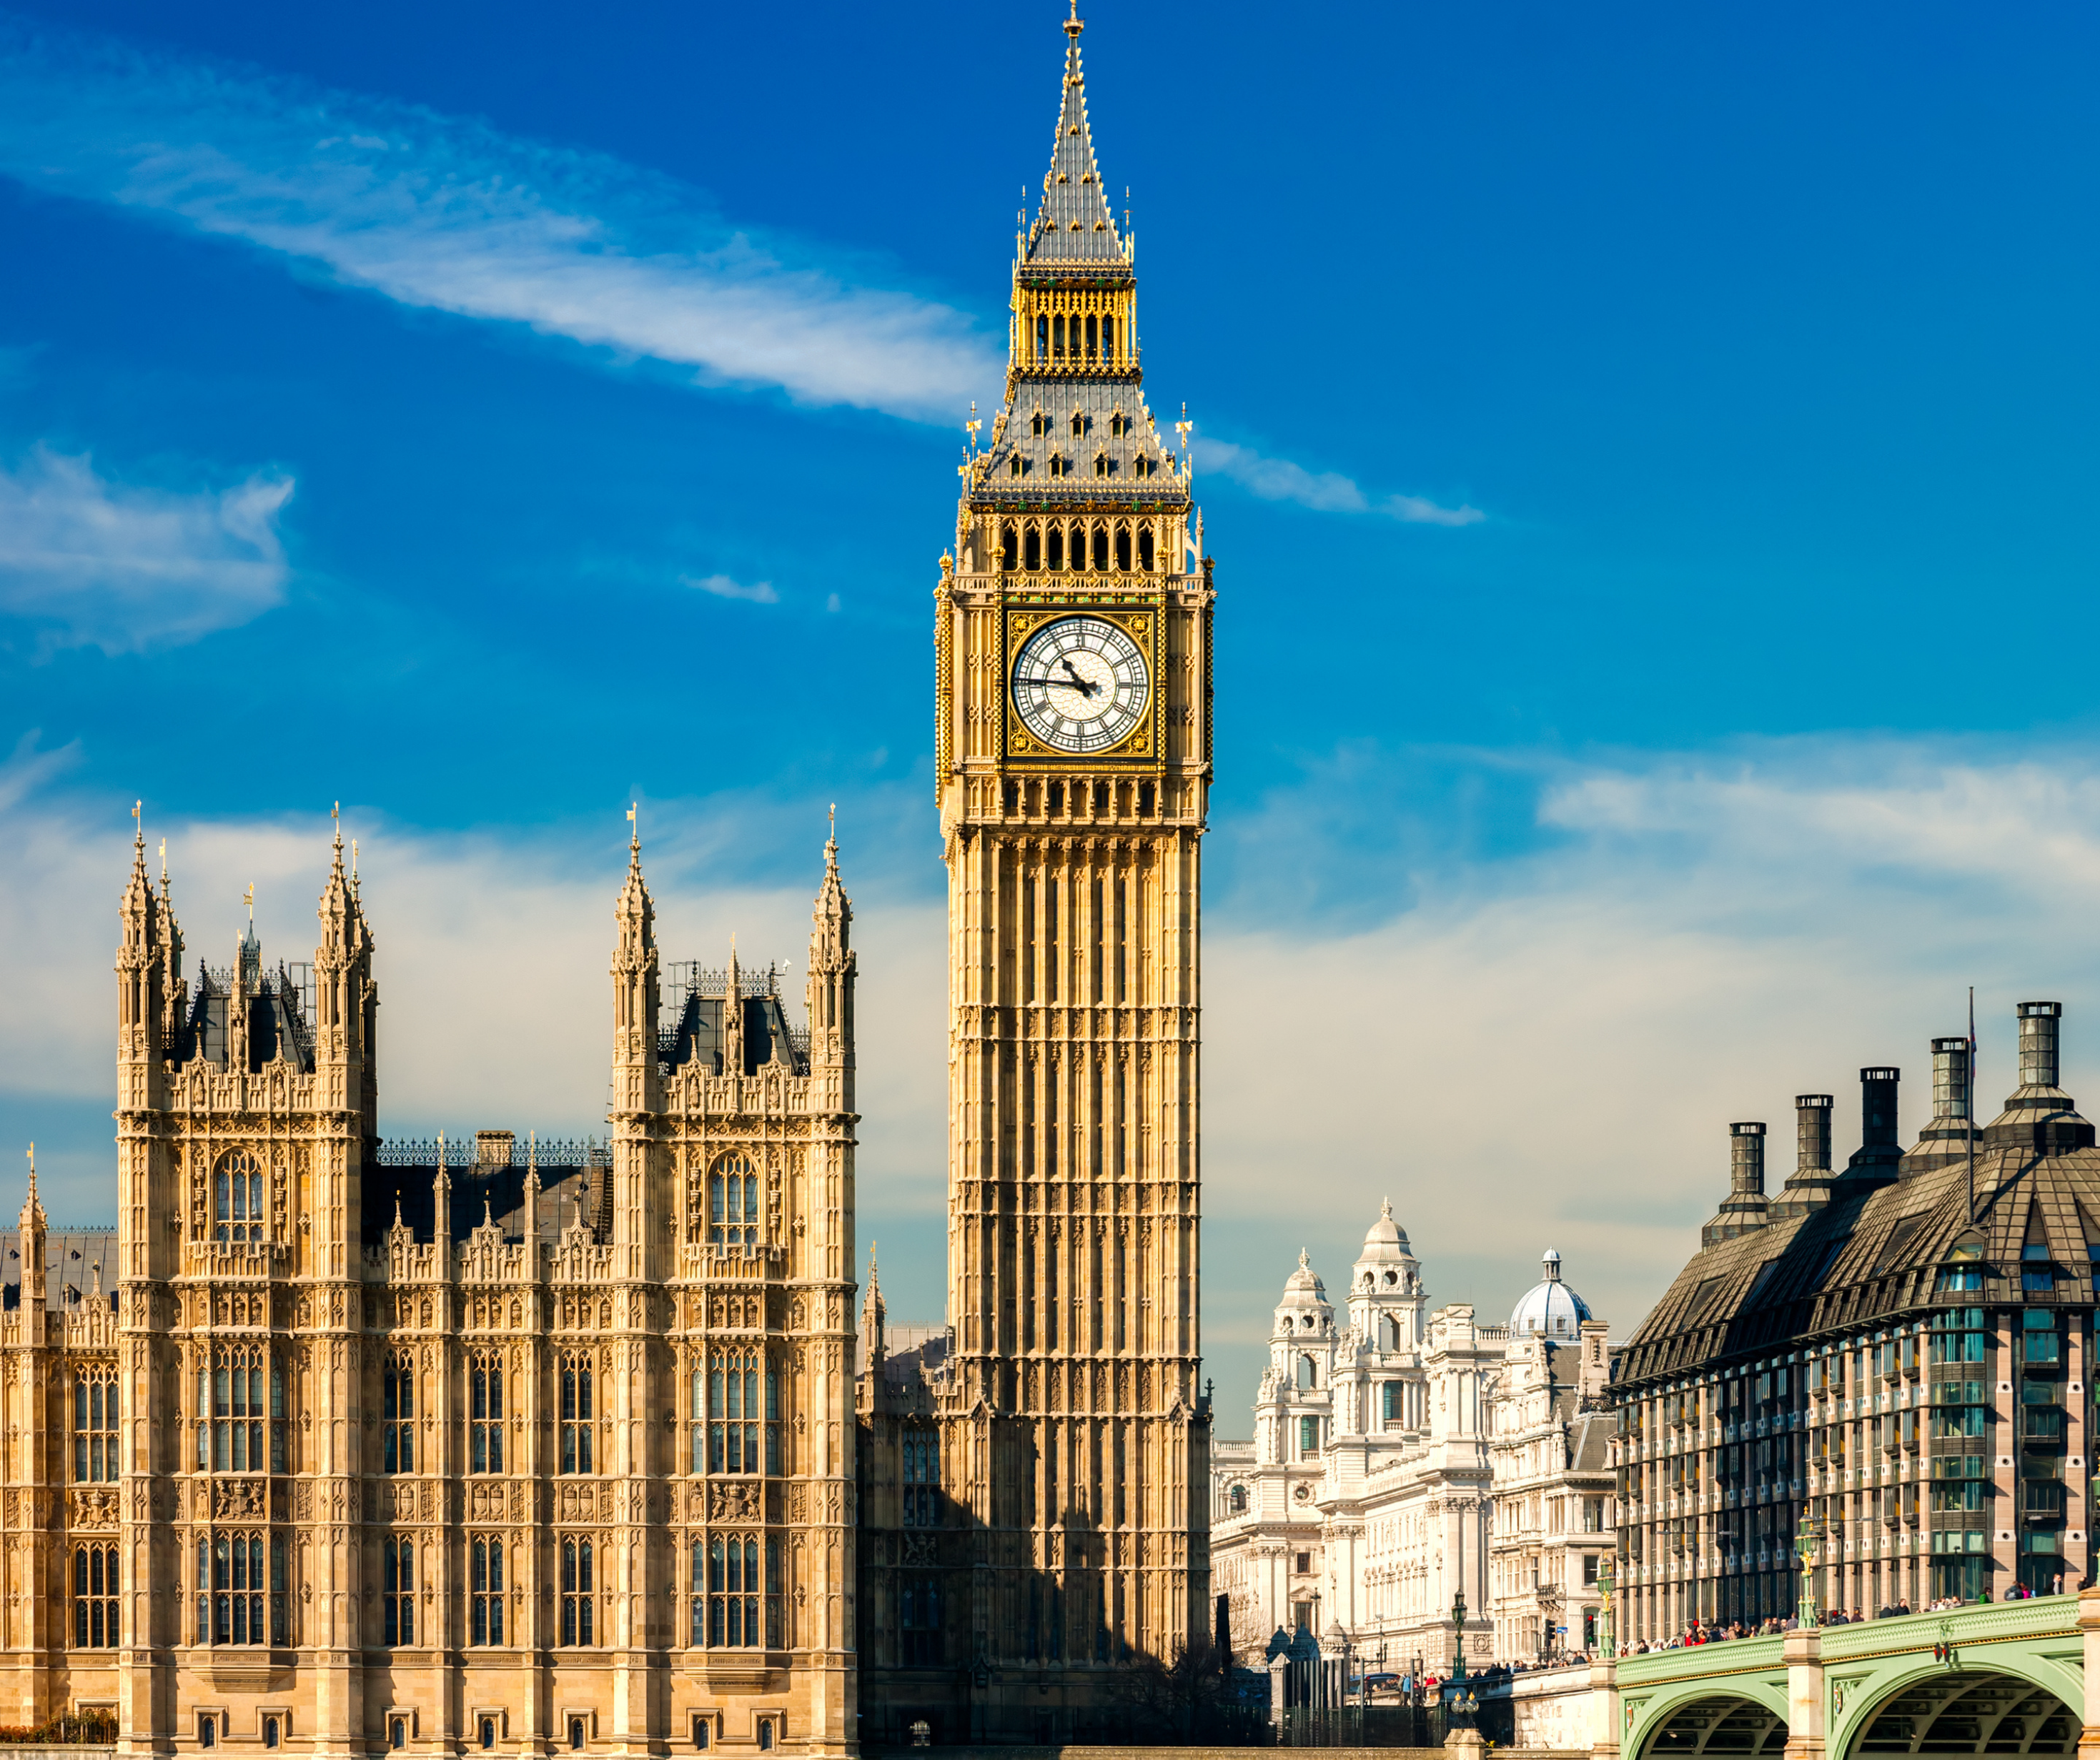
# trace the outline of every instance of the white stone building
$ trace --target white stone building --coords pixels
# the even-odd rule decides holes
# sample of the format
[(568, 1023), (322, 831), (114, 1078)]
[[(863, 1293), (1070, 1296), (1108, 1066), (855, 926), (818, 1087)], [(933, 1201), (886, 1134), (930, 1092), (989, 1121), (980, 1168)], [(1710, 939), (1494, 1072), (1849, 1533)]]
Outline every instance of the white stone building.
[(1578, 1645), (1596, 1604), (1595, 1564), (1610, 1545), (1608, 1417), (1599, 1398), (1612, 1363), (1602, 1328), (1560, 1278), (1557, 1255), (1548, 1255), (1548, 1277), (1519, 1304), (1509, 1327), (1480, 1324), (1466, 1304), (1429, 1311), (1419, 1265), (1388, 1203), (1366, 1236), (1339, 1315), (1303, 1252), (1278, 1305), (1251, 1441), (1215, 1441), (1211, 1465), (1213, 1589), (1229, 1597), (1233, 1644), (1241, 1662), (1259, 1664), (1275, 1635), (1310, 1626), (1331, 1654), (1345, 1643), (1370, 1672), (1448, 1671), (1456, 1639), (1453, 1602), (1464, 1595), (1467, 1663), (1532, 1658), (1554, 1625), (1556, 1648)]
[(1604, 1324), (1592, 1318), (1585, 1302), (1561, 1280), (1560, 1255), (1550, 1250), (1544, 1255), (1542, 1281), (1524, 1296), (1513, 1313), (1504, 1362), (1489, 1397), (1489, 1457), (1493, 1507), (1491, 1534), (1492, 1613), (1497, 1652), (1502, 1660), (1536, 1661), (1595, 1648), (1602, 1616), (1599, 1566), (1614, 1547), (1611, 1438), (1615, 1422), (1606, 1397), (1613, 1357)]

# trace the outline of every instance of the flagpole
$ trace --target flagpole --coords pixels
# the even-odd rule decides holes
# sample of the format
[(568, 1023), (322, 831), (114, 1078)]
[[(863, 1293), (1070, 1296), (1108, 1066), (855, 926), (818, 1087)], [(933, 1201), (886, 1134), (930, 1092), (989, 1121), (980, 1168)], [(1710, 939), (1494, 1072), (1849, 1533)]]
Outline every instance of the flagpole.
[(1966, 1113), (1967, 1159), (1966, 1162), (1967, 1217), (1970, 1228), (1975, 1225), (1975, 1117), (1974, 1103), (1977, 1051), (1974, 1018), (1974, 986), (1969, 991), (1969, 1011)]

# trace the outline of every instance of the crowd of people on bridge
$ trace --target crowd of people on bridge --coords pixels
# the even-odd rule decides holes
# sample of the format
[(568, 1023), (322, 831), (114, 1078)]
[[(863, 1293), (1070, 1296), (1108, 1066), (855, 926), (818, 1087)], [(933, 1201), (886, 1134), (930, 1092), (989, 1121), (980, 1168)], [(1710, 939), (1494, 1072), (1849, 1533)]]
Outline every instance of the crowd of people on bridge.
[[(1693, 1647), (1708, 1643), (1780, 1635), (1798, 1628), (1798, 1617), (1789, 1616), (1749, 1623), (1707, 1621), (1695, 1618), (1683, 1634), (1665, 1639), (1639, 1639), (1619, 1645), (1617, 1653), (1622, 1657)], [(1914, 1612), (1933, 1613), (1952, 1610), (1970, 1604), (1957, 1595), (1935, 1600), (1913, 1610), (1905, 1599), (1877, 1608), (1873, 1618), (1905, 1617)], [(1864, 1622), (1869, 1617), (1861, 1609), (1833, 1608), (1822, 1612), (1815, 1623), (1824, 1627)], [(2041, 1591), (2017, 1583), (2009, 1587), (2001, 1599), (2008, 1601), (2035, 1598)], [(2060, 1574), (2054, 1581), (2053, 1593), (2063, 1593), (2063, 1582)], [(1987, 1591), (1979, 1601), (1992, 1599)]]

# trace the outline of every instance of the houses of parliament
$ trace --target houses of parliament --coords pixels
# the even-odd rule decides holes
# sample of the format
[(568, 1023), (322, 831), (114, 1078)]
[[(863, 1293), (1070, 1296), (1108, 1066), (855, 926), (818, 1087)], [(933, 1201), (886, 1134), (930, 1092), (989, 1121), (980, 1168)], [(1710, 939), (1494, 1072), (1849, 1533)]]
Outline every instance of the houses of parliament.
[(369, 920), (339, 832), (326, 862), (311, 958), (271, 963), (249, 928), (225, 966), (187, 961), (170, 882), (137, 840), (117, 951), (116, 1229), (55, 1231), (34, 1186), (4, 1250), (0, 1722), (33, 1727), (68, 1711), (111, 1716), (123, 1754), (837, 1753), (911, 1740), (1064, 1741), (1112, 1728), (1121, 1683), (1208, 1635), (1208, 1401), (1198, 1393), (1199, 853), (1210, 777), (1211, 574), (1191, 498), (1185, 430), (1162, 433), (1142, 393), (1132, 244), (1111, 209), (1093, 152), (1074, 15), (1043, 197), (1017, 236), (1004, 407), (965, 466), (955, 531), (934, 585), (937, 806), (949, 888), (949, 1269), (942, 1327), (893, 1331), (855, 1246), (855, 948), (836, 842), (825, 845), (799, 1010), (775, 972), (666, 961), (638, 838), (611, 904), (611, 1097), (606, 1136), (583, 1144), (491, 1129), (466, 1142), (389, 1138), (380, 1080), (386, 923)]

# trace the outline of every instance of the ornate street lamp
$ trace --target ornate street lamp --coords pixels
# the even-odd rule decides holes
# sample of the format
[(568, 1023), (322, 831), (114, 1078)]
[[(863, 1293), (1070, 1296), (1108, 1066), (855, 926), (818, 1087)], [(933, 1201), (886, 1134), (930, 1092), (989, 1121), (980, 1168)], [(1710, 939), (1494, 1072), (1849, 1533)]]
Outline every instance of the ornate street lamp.
[(1463, 1641), (1467, 1609), (1462, 1586), (1454, 1597), (1452, 1615), (1455, 1630), (1454, 1643), (1456, 1657), (1452, 1677), (1455, 1682), (1462, 1683), (1467, 1676), (1463, 1652)]
[(1608, 1554), (1600, 1559), (1598, 1576), (1602, 1604), (1599, 1623), (1600, 1646), (1604, 1655), (1609, 1657), (1616, 1654), (1612, 1596), (1615, 1578), (1612, 1556)]
[(1795, 1547), (1801, 1562), (1800, 1594), (1798, 1613), (1798, 1625), (1803, 1629), (1812, 1628), (1820, 1623), (1811, 1575), (1818, 1550), (1821, 1533), (1814, 1522), (1805, 1522), (1798, 1531)]

